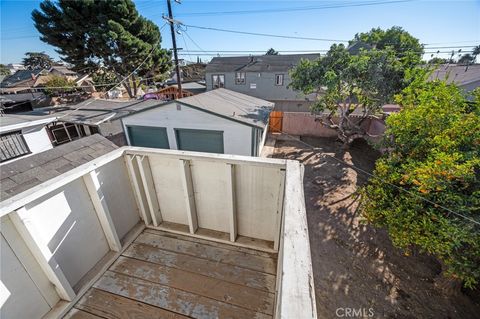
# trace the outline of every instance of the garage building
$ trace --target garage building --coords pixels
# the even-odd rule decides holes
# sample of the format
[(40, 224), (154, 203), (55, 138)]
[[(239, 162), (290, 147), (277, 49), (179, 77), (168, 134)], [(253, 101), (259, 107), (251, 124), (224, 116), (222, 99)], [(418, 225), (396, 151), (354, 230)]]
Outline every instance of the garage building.
[(122, 123), (128, 144), (134, 146), (150, 147), (170, 149), (254, 156), (258, 156), (264, 144), (267, 132), (269, 114), (273, 109), (274, 103), (222, 88), (196, 95), (164, 103), (122, 118)]

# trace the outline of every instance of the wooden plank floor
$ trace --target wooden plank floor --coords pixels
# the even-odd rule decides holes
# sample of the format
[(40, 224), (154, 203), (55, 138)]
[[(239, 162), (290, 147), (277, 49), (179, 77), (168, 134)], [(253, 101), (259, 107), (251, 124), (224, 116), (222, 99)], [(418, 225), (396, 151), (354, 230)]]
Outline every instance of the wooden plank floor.
[(274, 306), (276, 255), (247, 248), (239, 247), (150, 229), (146, 229), (124, 252), (109, 269), (77, 303), (65, 318), (85, 319), (112, 318), (237, 318), (272, 318)]

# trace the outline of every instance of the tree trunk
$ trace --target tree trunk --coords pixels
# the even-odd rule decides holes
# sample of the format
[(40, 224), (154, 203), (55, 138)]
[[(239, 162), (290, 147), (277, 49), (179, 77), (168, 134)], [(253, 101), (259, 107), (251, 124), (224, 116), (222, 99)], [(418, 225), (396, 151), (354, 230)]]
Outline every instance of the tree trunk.
[(124, 81), (122, 84), (126, 90), (130, 98), (134, 98), (130, 85), (127, 81)]
[(138, 89), (137, 85), (136, 78), (133, 74), (132, 76), (132, 82), (133, 88), (133, 92), (132, 92), (134, 97), (138, 96), (137, 95)]

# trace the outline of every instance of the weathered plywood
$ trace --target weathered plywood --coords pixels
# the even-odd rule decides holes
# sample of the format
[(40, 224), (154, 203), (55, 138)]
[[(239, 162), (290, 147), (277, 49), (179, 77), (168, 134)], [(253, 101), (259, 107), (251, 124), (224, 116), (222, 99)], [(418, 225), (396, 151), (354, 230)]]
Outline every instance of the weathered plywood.
[(126, 164), (122, 158), (119, 158), (101, 167), (96, 170), (97, 176), (101, 184), (102, 193), (105, 197), (105, 201), (109, 208), (112, 220), (119, 238), (123, 238), (139, 221), (139, 214), (137, 205), (134, 196), (134, 192), (128, 176)]
[(217, 279), (173, 268), (163, 266), (131, 258), (124, 257), (120, 257), (110, 270), (116, 272), (157, 283), (163, 285), (197, 294), (223, 302), (235, 305), (255, 311), (273, 315), (273, 310), (274, 294), (240, 285), (230, 283)]
[(196, 318), (203, 318), (207, 319), (214, 318), (271, 318), (271, 316), (256, 312), (226, 303), (221, 302), (199, 295), (166, 286), (161, 285), (137, 278), (135, 278), (112, 272), (107, 272), (93, 287), (100, 289), (122, 296), (139, 301), (171, 311)]
[(219, 262), (271, 274), (276, 274), (276, 263), (274, 259), (260, 256), (250, 255), (239, 251), (226, 249), (184, 240), (147, 233), (142, 233), (134, 242), (152, 246), (161, 249), (197, 257), (207, 259), (211, 261)]
[[(76, 305), (76, 308), (70, 312), (80, 311), (77, 309), (80, 309), (103, 318), (110, 319), (126, 318), (145, 319), (177, 319), (188, 318), (188, 317), (146, 304), (120, 296), (98, 289), (93, 288), (88, 291)], [(74, 319), (78, 317), (70, 317)]]
[(235, 187), (236, 191), (238, 235), (266, 240), (270, 241), (274, 241), (278, 233), (276, 235), (276, 219), (278, 203), (279, 188), (284, 186), (281, 182), (282, 176), (280, 168), (275, 168), (259, 167), (247, 165), (237, 165), (235, 171), (235, 177), (236, 183)]
[(183, 172), (179, 166), (179, 159), (167, 158), (163, 158), (160, 156), (150, 155), (150, 165), (160, 207), (162, 213), (163, 221), (188, 225), (188, 222), (186, 212), (186, 204), (184, 198), (184, 191), (182, 182)]
[(193, 272), (230, 282), (270, 292), (274, 292), (275, 288), (275, 275), (268, 274), (230, 265), (199, 258), (158, 249), (149, 245), (137, 244), (133, 243), (122, 255), (155, 263), (166, 266)]
[(230, 209), (228, 200), (231, 186), (228, 184), (227, 175), (227, 165), (220, 163), (196, 160), (192, 160), (190, 165), (193, 181), (193, 187), (195, 191), (195, 201), (197, 210), (198, 222), (198, 227), (213, 230), (229, 233), (230, 229)]

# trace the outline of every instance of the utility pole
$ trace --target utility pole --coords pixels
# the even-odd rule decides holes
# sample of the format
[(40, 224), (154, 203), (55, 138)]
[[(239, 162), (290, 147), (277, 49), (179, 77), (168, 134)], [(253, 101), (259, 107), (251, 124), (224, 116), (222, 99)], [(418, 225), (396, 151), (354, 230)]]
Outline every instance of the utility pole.
[(182, 90), (181, 81), (180, 68), (178, 58), (176, 42), (176, 39), (174, 27), (174, 22), (171, 5), (171, 1), (167, 0), (168, 10), (169, 19), (168, 20), (170, 24), (170, 28), (172, 40), (174, 54), (175, 66), (177, 78), (178, 93), (178, 97), (181, 98), (182, 96)]

